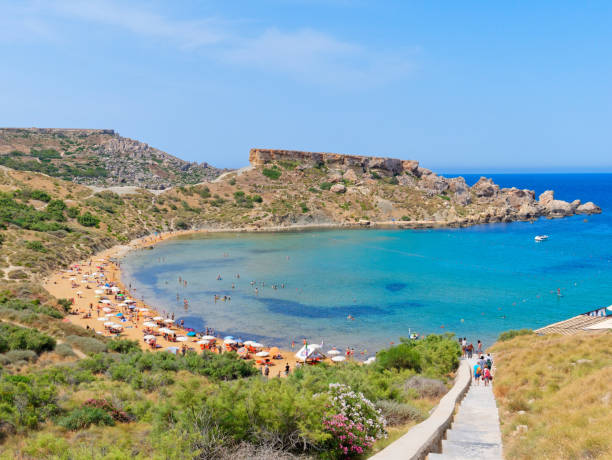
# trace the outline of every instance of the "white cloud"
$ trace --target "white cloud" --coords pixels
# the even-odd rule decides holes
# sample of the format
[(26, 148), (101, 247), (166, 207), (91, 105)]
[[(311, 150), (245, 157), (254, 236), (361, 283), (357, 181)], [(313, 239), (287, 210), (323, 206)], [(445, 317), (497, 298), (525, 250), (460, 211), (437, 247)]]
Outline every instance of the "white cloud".
[[(297, 80), (319, 84), (340, 84), (344, 86), (378, 85), (404, 76), (412, 70), (412, 58), (400, 52), (382, 52), (339, 39), (331, 35), (309, 28), (287, 31), (271, 27), (249, 37), (237, 33), (228, 21), (212, 18), (201, 20), (189, 20), (170, 18), (140, 3), (126, 3), (108, 0), (94, 2), (82, 0), (33, 0), (12, 9), (12, 33), (24, 32), (41, 39), (69, 33), (69, 27), (62, 26), (58, 21), (73, 21), (118, 28), (136, 36), (158, 39), (184, 50), (196, 51), (207, 57), (229, 65), (248, 67), (263, 72), (287, 75)], [(5, 21), (0, 20), (0, 28)]]

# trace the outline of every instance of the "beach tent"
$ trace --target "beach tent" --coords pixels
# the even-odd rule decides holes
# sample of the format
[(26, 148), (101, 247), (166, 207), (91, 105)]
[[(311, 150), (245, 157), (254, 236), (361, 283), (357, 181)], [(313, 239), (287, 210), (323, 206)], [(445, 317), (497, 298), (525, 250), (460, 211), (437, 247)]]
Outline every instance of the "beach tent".
[(308, 345), (304, 345), (295, 355), (298, 360), (305, 361), (314, 359), (319, 358), (321, 359), (325, 357), (320, 350), (321, 346), (316, 344), (312, 344)]

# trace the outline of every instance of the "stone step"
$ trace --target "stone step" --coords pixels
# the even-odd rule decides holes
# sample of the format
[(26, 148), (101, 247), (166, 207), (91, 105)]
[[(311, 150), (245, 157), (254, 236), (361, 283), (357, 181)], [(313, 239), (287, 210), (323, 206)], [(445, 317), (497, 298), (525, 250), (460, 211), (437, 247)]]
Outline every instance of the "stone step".
[(446, 439), (450, 441), (482, 442), (485, 443), (501, 443), (501, 433), (491, 430), (481, 431), (483, 430), (476, 430), (461, 428), (463, 429), (451, 429), (446, 432)]
[(480, 431), (495, 431), (495, 432), (499, 431), (498, 425), (492, 422), (490, 423), (483, 423), (479, 421), (475, 421), (473, 422), (452, 422), (450, 429), (453, 430)]
[(454, 455), (442, 453), (430, 453), (427, 457), (428, 460), (481, 460), (481, 459), (486, 460), (501, 460), (501, 457), (481, 457), (477, 459), (474, 459), (474, 457), (461, 455)]
[(457, 456), (464, 456), (476, 459), (497, 459), (501, 458), (501, 443), (495, 443), (472, 442), (462, 441), (456, 441), (442, 440), (442, 453)]

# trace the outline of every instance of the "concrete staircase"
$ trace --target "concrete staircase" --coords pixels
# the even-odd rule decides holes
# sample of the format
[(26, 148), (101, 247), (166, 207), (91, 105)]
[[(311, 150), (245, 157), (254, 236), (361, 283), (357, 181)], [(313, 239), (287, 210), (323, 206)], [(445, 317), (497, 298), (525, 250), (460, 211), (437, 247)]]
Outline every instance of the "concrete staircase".
[(442, 453), (430, 453), (427, 458), (431, 460), (502, 460), (502, 444), (497, 405), (490, 385), (486, 387), (481, 381), (479, 386), (472, 383), (465, 397), (461, 403), (450, 428), (446, 433), (446, 439), (442, 440)]

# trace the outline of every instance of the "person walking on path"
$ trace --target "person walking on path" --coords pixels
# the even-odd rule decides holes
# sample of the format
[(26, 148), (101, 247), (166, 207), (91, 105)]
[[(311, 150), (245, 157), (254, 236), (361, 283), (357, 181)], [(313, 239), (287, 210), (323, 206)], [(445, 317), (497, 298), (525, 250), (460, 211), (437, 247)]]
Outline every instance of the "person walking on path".
[(267, 378), (269, 377), (270, 369), (268, 364), (266, 364), (263, 371), (264, 376)]
[(477, 385), (479, 385), (482, 369), (478, 363), (477, 362), (474, 366), (473, 375), (474, 381), (475, 381)]
[(481, 355), (482, 353), (482, 343), (479, 339), (478, 341), (477, 346), (477, 351), (478, 355)]

